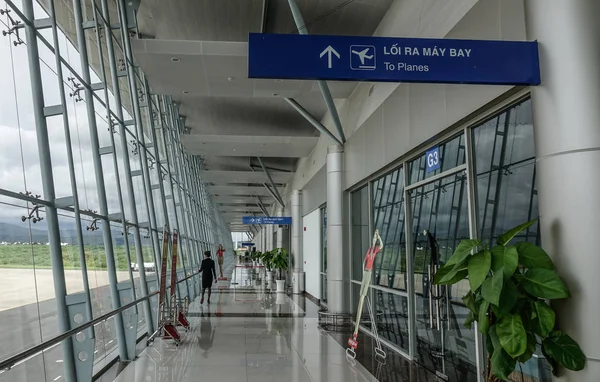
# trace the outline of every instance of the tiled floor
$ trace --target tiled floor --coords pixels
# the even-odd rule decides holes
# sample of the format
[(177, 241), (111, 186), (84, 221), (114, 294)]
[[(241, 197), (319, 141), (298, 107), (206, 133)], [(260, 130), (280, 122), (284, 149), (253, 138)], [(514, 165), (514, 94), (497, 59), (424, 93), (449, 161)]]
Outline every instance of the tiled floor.
[[(345, 351), (347, 334), (325, 332), (318, 326), (317, 319), (318, 306), (303, 297), (272, 294), (264, 288), (246, 284), (245, 277), (253, 272), (238, 269), (235, 284), (222, 282), (212, 295), (211, 304), (200, 305), (199, 298), (191, 304), (188, 315), (191, 326), (190, 332), (182, 331), (182, 343), (177, 347), (171, 342), (158, 339), (149, 347), (143, 350), (137, 360), (126, 367), (116, 378), (116, 382), (142, 381), (146, 382), (167, 381), (235, 381), (258, 382), (281, 381), (288, 382), (407, 381), (416, 382), (437, 380), (432, 374), (394, 354), (388, 349), (389, 356), (385, 365), (374, 364), (369, 350), (358, 352), (357, 362), (348, 362)], [(367, 338), (363, 338), (361, 343), (368, 344)]]

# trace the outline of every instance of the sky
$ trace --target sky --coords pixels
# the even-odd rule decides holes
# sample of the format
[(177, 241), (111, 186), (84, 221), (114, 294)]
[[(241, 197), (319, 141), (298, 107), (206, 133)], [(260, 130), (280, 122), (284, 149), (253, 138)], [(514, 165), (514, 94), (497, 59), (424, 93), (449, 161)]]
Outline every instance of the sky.
[[(5, 73), (0, 78), (0, 170), (0, 188), (16, 192), (28, 191), (44, 197), (33, 109), (31, 83), (29, 74), (27, 48), (25, 44), (15, 46), (16, 36), (0, 37), (0, 72)], [(73, 74), (63, 65), (63, 78), (69, 85), (62, 84), (66, 91), (69, 126), (81, 209), (99, 210), (97, 188), (91, 151), (91, 141), (85, 100), (76, 101), (76, 97), (69, 97), (75, 86), (67, 79)], [(69, 173), (63, 115), (47, 118), (55, 192), (57, 198), (73, 195)], [(116, 190), (119, 183), (123, 193), (126, 218), (130, 219), (124, 172), (122, 151), (117, 149), (119, 173), (118, 179), (111, 154), (103, 156), (102, 163), (109, 213), (119, 212), (119, 199)], [(59, 80), (57, 76), (54, 54), (38, 39), (40, 54), (44, 104), (48, 106), (60, 104)], [(101, 148), (112, 144), (106, 120), (106, 109), (95, 99), (97, 129)], [(80, 71), (79, 54), (63, 34), (59, 31), (59, 45), (62, 55), (76, 71)], [(134, 188), (139, 221), (148, 221), (141, 177), (135, 177)], [(21, 208), (0, 204), (0, 221), (20, 225), (20, 216), (24, 213)], [(139, 155), (132, 155), (133, 147), (128, 143), (131, 169), (140, 168)], [(0, 195), (0, 203), (23, 205), (23, 203)], [(44, 30), (44, 36), (52, 42), (51, 30)], [(114, 137), (118, 148), (122, 147), (118, 132)], [(34, 2), (37, 16), (45, 12)], [(100, 82), (99, 78), (92, 72), (92, 82)], [(109, 93), (109, 103), (114, 105), (114, 97)], [(3, 23), (8, 23), (7, 16), (0, 16)], [(23, 30), (19, 37), (26, 42)], [(104, 100), (104, 93), (100, 90), (99, 95)], [(6, 29), (5, 24), (0, 24), (0, 29)], [(131, 119), (130, 115), (126, 114), (124, 119)], [(128, 134), (127, 141), (134, 139)]]

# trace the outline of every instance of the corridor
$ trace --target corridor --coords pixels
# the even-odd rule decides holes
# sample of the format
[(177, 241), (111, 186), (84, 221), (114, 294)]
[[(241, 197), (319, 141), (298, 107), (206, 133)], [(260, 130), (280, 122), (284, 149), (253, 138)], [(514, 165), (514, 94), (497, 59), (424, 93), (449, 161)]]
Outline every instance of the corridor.
[(149, 382), (168, 381), (240, 381), (255, 382), (284, 381), (288, 382), (407, 381), (436, 381), (435, 377), (416, 365), (412, 365), (388, 349), (387, 364), (374, 366), (363, 362), (374, 362), (368, 349), (372, 344), (368, 337), (359, 337), (366, 351), (361, 350), (355, 363), (347, 359), (344, 347), (348, 333), (333, 332), (329, 333), (319, 327), (317, 318), (319, 306), (306, 297), (272, 293), (259, 280), (264, 271), (237, 264), (234, 271), (228, 266), (229, 281), (221, 282), (214, 289), (210, 304), (201, 305), (199, 297), (191, 304), (187, 316), (191, 324), (191, 330), (186, 332), (181, 329), (182, 341), (178, 348), (171, 342), (158, 339), (150, 346), (141, 351), (138, 359), (126, 367), (116, 378), (114, 382), (145, 381)]

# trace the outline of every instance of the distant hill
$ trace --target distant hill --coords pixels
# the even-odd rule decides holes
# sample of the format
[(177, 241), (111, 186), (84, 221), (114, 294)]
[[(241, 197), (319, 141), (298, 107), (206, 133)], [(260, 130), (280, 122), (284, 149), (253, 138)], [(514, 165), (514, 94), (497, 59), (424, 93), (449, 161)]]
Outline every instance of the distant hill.
[[(0, 242), (6, 242), (11, 243), (18, 242), (27, 243), (29, 242), (48, 243), (48, 235), (46, 226), (40, 224), (40, 228), (35, 228), (32, 224), (31, 233), (31, 238), (28, 223), (25, 222), (20, 225), (5, 223), (0, 222)], [(84, 241), (86, 245), (104, 245), (102, 230), (93, 231), (93, 232), (84, 229)], [(77, 244), (77, 233), (75, 228), (61, 230), (61, 243)], [(124, 245), (124, 237), (119, 233), (113, 233), (113, 240), (119, 245)]]

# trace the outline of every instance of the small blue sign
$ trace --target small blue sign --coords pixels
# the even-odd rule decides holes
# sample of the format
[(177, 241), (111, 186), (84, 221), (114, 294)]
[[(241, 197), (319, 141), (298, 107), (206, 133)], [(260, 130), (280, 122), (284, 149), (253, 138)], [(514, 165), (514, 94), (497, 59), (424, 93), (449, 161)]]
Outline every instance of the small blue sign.
[(255, 246), (255, 243), (249, 242), (243, 242), (242, 241), (241, 246), (246, 247), (251, 247)]
[(265, 225), (292, 225), (292, 217), (265, 217), (243, 216), (242, 219), (242, 224)]
[(248, 74), (250, 78), (367, 81), (394, 82), (486, 84), (497, 85), (537, 85), (541, 83), (537, 42), (406, 38), (315, 35), (271, 34), (251, 33), (249, 37), (249, 57)]
[(441, 166), (441, 160), (438, 146), (437, 146), (426, 152), (426, 173), (428, 173), (436, 170), (440, 168)]

